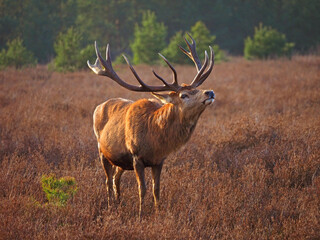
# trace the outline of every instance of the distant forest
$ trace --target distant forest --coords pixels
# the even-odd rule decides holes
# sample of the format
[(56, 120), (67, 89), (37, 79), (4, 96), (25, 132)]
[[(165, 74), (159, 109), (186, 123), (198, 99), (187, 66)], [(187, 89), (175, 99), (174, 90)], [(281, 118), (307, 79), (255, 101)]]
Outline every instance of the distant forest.
[(303, 53), (319, 47), (320, 39), (320, 0), (314, 0), (191, 0), (176, 1), (171, 0), (47, 0), (0, 0), (0, 50), (6, 47), (6, 43), (18, 37), (22, 39), (24, 44), (38, 59), (42, 64), (50, 61), (55, 55), (53, 45), (60, 32), (65, 32), (68, 28), (73, 27), (81, 33), (83, 47), (97, 39), (100, 44), (110, 43), (115, 54), (124, 52), (130, 54), (129, 44), (133, 41), (134, 26), (141, 22), (142, 12), (148, 10), (155, 12), (158, 20), (166, 25), (168, 30), (167, 41), (179, 30), (186, 31), (199, 20), (204, 22), (212, 34), (216, 36), (216, 43), (224, 50), (232, 54), (238, 55), (243, 54), (244, 39), (254, 33), (254, 27), (262, 23), (266, 26), (270, 26), (285, 34), (288, 41), (295, 43), (295, 51)]

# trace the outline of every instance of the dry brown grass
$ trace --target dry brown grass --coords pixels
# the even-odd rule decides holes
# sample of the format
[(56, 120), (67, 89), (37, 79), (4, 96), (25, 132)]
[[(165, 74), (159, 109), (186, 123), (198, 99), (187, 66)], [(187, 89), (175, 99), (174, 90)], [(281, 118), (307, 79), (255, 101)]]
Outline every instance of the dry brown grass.
[[(203, 88), (213, 88), (218, 100), (204, 112), (190, 141), (183, 149), (172, 155), (165, 161), (161, 183), (161, 208), (158, 216), (154, 213), (150, 182), (150, 170), (147, 171), (146, 215), (142, 221), (138, 221), (138, 196), (137, 185), (133, 172), (126, 172), (122, 179), (122, 199), (119, 206), (106, 210), (105, 176), (98, 160), (96, 142), (92, 128), (92, 115), (94, 107), (108, 98), (119, 97), (138, 99), (150, 95), (129, 92), (107, 79), (93, 75), (89, 71), (69, 74), (51, 73), (44, 67), (16, 71), (11, 69), (0, 72), (0, 142), (0, 239), (319, 239), (320, 231), (320, 57), (295, 57), (291, 60), (249, 61), (237, 59), (216, 66), (211, 77), (206, 81)], [(58, 176), (74, 176), (80, 188), (73, 200), (64, 208), (45, 206), (45, 196), (40, 183), (41, 175), (54, 173)], [(181, 82), (189, 82), (194, 74), (194, 66), (181, 66), (177, 68)], [(138, 66), (137, 71), (146, 79), (152, 79), (149, 66)], [(119, 74), (126, 79), (132, 79), (131, 73), (124, 67), (118, 67)], [(158, 66), (157, 72), (170, 77), (170, 70)]]

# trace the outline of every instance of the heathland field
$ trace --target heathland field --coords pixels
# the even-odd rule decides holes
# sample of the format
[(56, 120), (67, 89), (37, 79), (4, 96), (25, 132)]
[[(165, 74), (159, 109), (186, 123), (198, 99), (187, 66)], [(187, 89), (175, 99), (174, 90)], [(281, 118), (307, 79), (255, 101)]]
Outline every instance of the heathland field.
[[(0, 239), (320, 239), (320, 58), (316, 56), (296, 56), (290, 60), (284, 59), (260, 61), (248, 61), (238, 58), (216, 65), (211, 75), (201, 88), (215, 90), (216, 100), (202, 115), (190, 141), (179, 151), (169, 156), (165, 162), (161, 177), (161, 206), (158, 215), (154, 212), (152, 196), (151, 170), (146, 170), (147, 192), (145, 200), (145, 215), (140, 222), (138, 216), (138, 206), (139, 200), (136, 180), (133, 171), (125, 172), (122, 178), (122, 197), (119, 205), (106, 209), (105, 175), (99, 161), (96, 142), (92, 127), (92, 114), (95, 106), (109, 98), (118, 97), (134, 99), (149, 98), (151, 94), (130, 92), (108, 79), (94, 75), (90, 70), (66, 74), (51, 72), (44, 66), (19, 70), (9, 69), (0, 71)], [(54, 174), (58, 177), (69, 176), (75, 178), (78, 190), (65, 206), (59, 206), (48, 203), (41, 185), (41, 176)], [(195, 66), (176, 66), (179, 81), (189, 83), (195, 74)], [(155, 83), (150, 66), (137, 66), (136, 70), (147, 83)], [(116, 69), (122, 78), (134, 83), (130, 70), (125, 66), (120, 66)], [(154, 67), (160, 75), (172, 78), (170, 69), (163, 67)]]

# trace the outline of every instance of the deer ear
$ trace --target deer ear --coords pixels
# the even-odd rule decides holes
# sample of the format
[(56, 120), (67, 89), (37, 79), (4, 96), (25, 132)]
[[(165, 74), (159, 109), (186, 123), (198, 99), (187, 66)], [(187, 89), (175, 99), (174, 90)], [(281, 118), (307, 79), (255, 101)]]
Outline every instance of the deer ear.
[(152, 92), (151, 94), (155, 97), (159, 99), (162, 103), (166, 104), (167, 103), (171, 103), (172, 101), (172, 96), (171, 98), (170, 94), (161, 94)]

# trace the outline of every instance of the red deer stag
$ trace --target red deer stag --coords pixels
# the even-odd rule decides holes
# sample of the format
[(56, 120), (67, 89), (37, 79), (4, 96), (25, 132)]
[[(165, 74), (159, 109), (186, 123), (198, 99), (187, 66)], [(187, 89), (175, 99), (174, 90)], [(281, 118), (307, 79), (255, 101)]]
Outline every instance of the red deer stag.
[[(215, 95), (212, 90), (201, 90), (197, 89), (207, 78), (211, 72), (214, 64), (214, 53), (210, 46), (210, 61), (206, 50), (203, 66), (197, 55), (195, 42), (189, 34), (192, 43), (185, 39), (190, 52), (178, 46), (195, 64), (197, 73), (190, 85), (183, 84), (179, 86), (176, 71), (166, 58), (159, 53), (161, 57), (171, 69), (173, 73), (173, 82), (169, 83), (153, 71), (153, 74), (165, 85), (159, 86), (150, 86), (143, 82), (125, 56), (123, 56), (140, 86), (131, 85), (122, 80), (113, 69), (110, 58), (109, 43), (106, 49), (106, 60), (103, 59), (95, 42), (97, 59), (94, 65), (87, 62), (89, 67), (94, 73), (110, 78), (126, 89), (139, 92), (151, 92), (160, 102), (154, 99), (142, 99), (135, 101), (119, 98), (111, 99), (96, 107), (93, 117), (93, 124), (94, 132), (97, 138), (100, 159), (106, 175), (106, 181), (109, 206), (113, 191), (116, 200), (119, 200), (120, 192), (120, 178), (125, 170), (134, 170), (138, 184), (140, 202), (139, 215), (141, 218), (143, 202), (146, 190), (144, 172), (145, 167), (151, 167), (152, 171), (153, 194), (156, 211), (158, 207), (160, 188), (160, 175), (164, 160), (169, 154), (183, 145), (188, 141), (202, 112), (214, 101)], [(162, 94), (156, 92), (168, 91), (170, 93)]]

